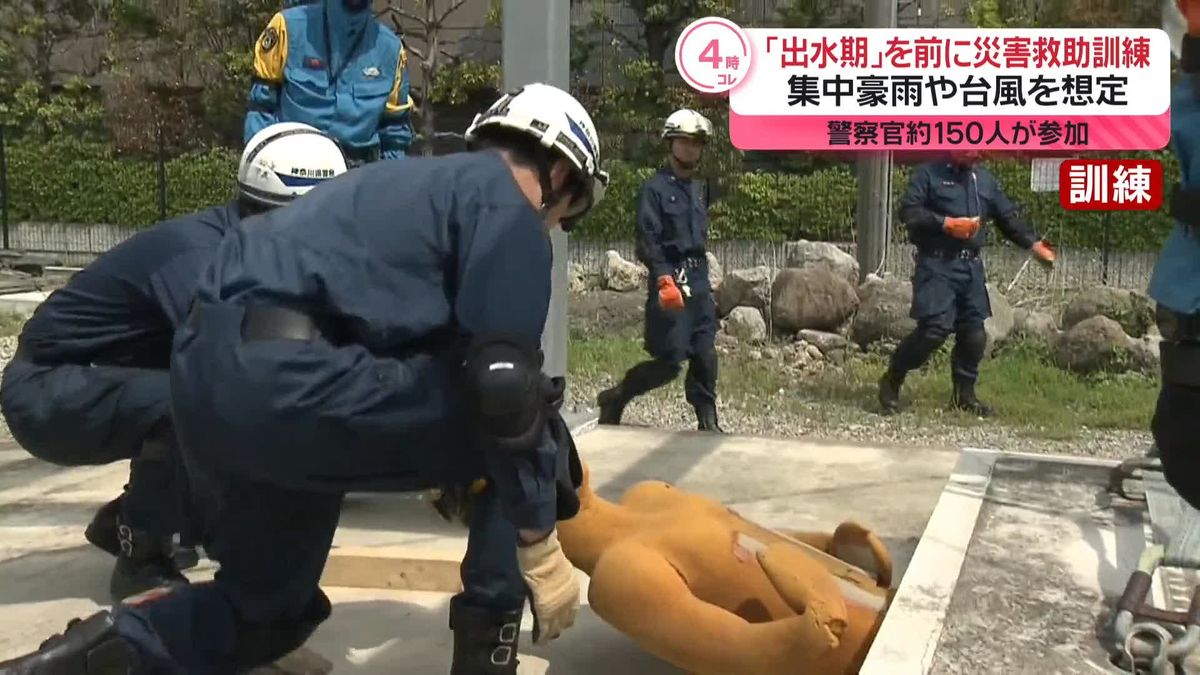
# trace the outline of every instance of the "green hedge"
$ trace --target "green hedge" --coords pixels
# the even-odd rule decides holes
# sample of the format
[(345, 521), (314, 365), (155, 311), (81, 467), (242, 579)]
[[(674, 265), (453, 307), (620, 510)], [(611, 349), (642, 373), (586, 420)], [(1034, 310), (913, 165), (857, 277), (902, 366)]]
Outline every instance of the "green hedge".
[[(10, 221), (41, 221), (146, 225), (159, 219), (157, 167), (153, 159), (118, 157), (107, 146), (61, 140), (52, 144), (11, 143), (7, 148)], [(839, 166), (802, 175), (764, 172), (748, 172), (719, 180), (712, 212), (713, 239), (772, 240), (813, 239), (852, 240), (856, 186), (851, 168)], [(1029, 161), (1006, 160), (988, 163), (1008, 193), (1037, 227), (1059, 245), (1100, 247), (1104, 239), (1104, 214), (1095, 212), (1066, 212), (1059, 207), (1057, 194), (1029, 192)], [(230, 150), (214, 150), (169, 160), (166, 166), (168, 215), (184, 214), (224, 201), (230, 198), (237, 156)], [(579, 236), (597, 240), (628, 240), (633, 234), (639, 188), (655, 169), (611, 161), (608, 165), (612, 178), (606, 198), (578, 229)], [(1165, 206), (1157, 212), (1116, 212), (1110, 217), (1109, 246), (1115, 249), (1144, 250), (1157, 248), (1172, 224)], [(1177, 162), (1171, 153), (1133, 153), (1137, 156), (1164, 160), (1167, 185), (1178, 178)], [(893, 183), (897, 205), (906, 187), (908, 167), (897, 167)]]

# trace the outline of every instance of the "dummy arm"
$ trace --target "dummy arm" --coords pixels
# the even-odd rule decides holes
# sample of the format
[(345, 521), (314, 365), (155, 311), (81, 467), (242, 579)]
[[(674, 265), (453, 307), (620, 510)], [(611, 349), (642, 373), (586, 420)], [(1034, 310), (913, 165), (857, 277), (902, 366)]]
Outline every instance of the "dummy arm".
[(589, 590), (590, 605), (597, 614), (655, 655), (687, 671), (703, 675), (750, 675), (785, 672), (835, 649), (846, 624), (847, 611), (835, 583), (818, 563), (801, 558), (788, 558), (785, 565), (774, 563), (775, 549), (768, 549), (760, 555), (760, 561), (783, 598), (799, 613), (795, 616), (765, 623), (752, 623), (696, 597), (675, 567), (658, 552), (636, 542), (616, 545), (603, 554), (592, 574)]

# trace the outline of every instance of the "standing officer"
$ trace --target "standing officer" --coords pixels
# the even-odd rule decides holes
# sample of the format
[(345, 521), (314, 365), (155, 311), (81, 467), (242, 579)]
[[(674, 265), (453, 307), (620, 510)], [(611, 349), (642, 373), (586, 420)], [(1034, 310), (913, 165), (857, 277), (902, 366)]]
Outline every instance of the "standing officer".
[(288, 121), (305, 122), (333, 136), (342, 146), (352, 167), (379, 159), (404, 158), (413, 137), (406, 50), (400, 37), (373, 17), (370, 0), (314, 0), (308, 3), (291, 6), (274, 15), (255, 45), (254, 73), (243, 131), (246, 140), (271, 123)]
[(346, 171), (343, 155), (331, 139), (305, 124), (280, 124), (261, 131), (244, 150), (238, 171), (238, 198), (233, 202), (158, 224), (106, 252), (43, 302), (23, 327), (15, 357), (6, 368), (0, 390), (0, 406), (15, 439), (35, 457), (63, 466), (101, 465), (131, 458), (130, 477), (123, 495), (101, 509), (85, 533), (90, 542), (118, 557), (109, 588), (114, 601), (162, 585), (187, 582), (171, 561), (172, 535), (181, 530), (182, 485), (177, 464), (175, 436), (169, 416), (168, 367), (173, 332), (185, 317), (201, 273), (221, 238), (245, 217), (287, 203), (320, 180)]
[(1152, 430), (1167, 481), (1193, 508), (1200, 508), (1200, 452), (1196, 440), (1200, 433), (1200, 322), (1200, 125), (1200, 32), (1200, 0), (1179, 0), (1177, 4), (1187, 21), (1187, 34), (1182, 39), (1180, 69), (1183, 75), (1174, 87), (1171, 104), (1172, 145), (1180, 163), (1181, 181), (1172, 201), (1172, 214), (1177, 222), (1169, 236), (1156, 263), (1149, 291), (1157, 305), (1157, 320), (1163, 339), (1160, 344), (1162, 383), (1152, 424)]
[(668, 383), (678, 376), (683, 362), (689, 362), (684, 395), (696, 411), (699, 429), (724, 433), (718, 424), (716, 406), (717, 359), (714, 345), (716, 329), (716, 310), (709, 279), (705, 248), (708, 231), (708, 209), (706, 184), (694, 178), (704, 147), (713, 130), (708, 119), (693, 110), (681, 109), (668, 116), (661, 135), (668, 145), (670, 166), (657, 172), (642, 188), (638, 216), (638, 257), (650, 271), (646, 312), (644, 346), (652, 359), (633, 366), (618, 385), (599, 394), (600, 424), (619, 424), (625, 407), (636, 397)]
[(952, 356), (953, 406), (979, 416), (990, 416), (991, 408), (976, 398), (975, 383), (986, 346), (985, 320), (992, 315), (980, 250), (985, 241), (984, 219), (993, 219), (1005, 237), (1028, 250), (1044, 265), (1053, 265), (1055, 251), (1027, 225), (994, 176), (978, 163), (978, 151), (952, 151), (948, 161), (928, 163), (914, 168), (899, 214), (916, 249), (911, 317), (917, 320), (917, 328), (899, 344), (879, 385), (879, 399), (885, 415), (899, 411), (899, 392), (907, 373), (922, 366), (953, 332), (956, 336)]
[(474, 152), (368, 165), (318, 188), (290, 207), (263, 216), (254, 228), (237, 228), (223, 241), (202, 282), (192, 314), (176, 336), (171, 368), (172, 410), (190, 475), (219, 499), (204, 548), (221, 565), (216, 577), (91, 616), (14, 667), (42, 664), (58, 673), (236, 672), (270, 662), (302, 645), (332, 609), (318, 586), (346, 491), (407, 491), (487, 477), (489, 488), (475, 503), (463, 573), (464, 591), (451, 601), (455, 675), (516, 673), (516, 640), (525, 596), (532, 597), (535, 643), (551, 639), (573, 623), (580, 597), (576, 575), (557, 542), (555, 521), (575, 515), (581, 470), (555, 406), (560, 395), (541, 372), (539, 345), (551, 294), (551, 246), (548, 231), (556, 222), (569, 226), (601, 198), (607, 178), (598, 165), (599, 138), (585, 109), (562, 89), (534, 83), (504, 96), (477, 118), (465, 134)]

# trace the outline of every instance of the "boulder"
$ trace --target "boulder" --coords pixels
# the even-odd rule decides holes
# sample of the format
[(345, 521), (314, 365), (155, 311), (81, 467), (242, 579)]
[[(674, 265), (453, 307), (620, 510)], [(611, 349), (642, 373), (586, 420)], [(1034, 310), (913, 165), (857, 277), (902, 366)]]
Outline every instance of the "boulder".
[(648, 270), (641, 264), (624, 260), (616, 250), (608, 250), (606, 254), (602, 274), (605, 289), (623, 292), (628, 292), (645, 288), (648, 275)]
[(1099, 286), (1085, 289), (1075, 296), (1064, 310), (1061, 324), (1064, 330), (1069, 329), (1082, 321), (1097, 316), (1104, 316), (1118, 322), (1129, 336), (1139, 338), (1145, 336), (1155, 322), (1155, 307), (1153, 301), (1145, 295), (1135, 291)]
[(1002, 293), (992, 285), (988, 284), (987, 289), (992, 316), (985, 321), (984, 327), (987, 338), (986, 354), (990, 354), (996, 345), (1007, 339), (1013, 330), (1014, 322), (1014, 310)]
[(900, 339), (915, 329), (916, 323), (909, 315), (912, 299), (912, 283), (907, 281), (889, 280), (872, 277), (858, 289), (860, 304), (850, 329), (850, 339), (862, 348), (884, 339)]
[(859, 265), (855, 258), (833, 244), (826, 242), (812, 242), (805, 240), (794, 242), (788, 242), (784, 244), (785, 268), (805, 268), (822, 264), (828, 266), (838, 276), (844, 279), (853, 287), (857, 287), (859, 283)]
[(767, 327), (761, 311), (751, 307), (735, 307), (725, 320), (724, 327), (725, 332), (741, 341), (750, 342), (756, 342), (765, 340), (767, 336)]
[(771, 288), (771, 313), (774, 330), (784, 333), (794, 333), (804, 329), (834, 331), (853, 315), (859, 304), (858, 297), (853, 286), (827, 266), (821, 265), (800, 269), (792, 268), (780, 270)]
[(765, 311), (769, 308), (769, 301), (773, 276), (768, 266), (758, 266), (753, 268), (734, 270), (725, 275), (721, 285), (715, 293), (719, 316), (726, 317), (735, 307), (750, 307)]
[(580, 293), (588, 290), (588, 282), (581, 266), (571, 261), (568, 265), (568, 289), (570, 293)]
[(711, 288), (715, 292), (721, 285), (724, 277), (723, 270), (719, 261), (715, 255), (710, 252), (706, 252), (706, 256), (709, 268), (708, 275)]
[(1079, 373), (1090, 373), (1100, 371), (1122, 371), (1129, 367), (1132, 348), (1131, 339), (1125, 333), (1119, 323), (1104, 316), (1095, 316), (1078, 322), (1058, 336), (1053, 345), (1053, 361), (1059, 367)]
[(1018, 309), (1014, 311), (1014, 321), (1013, 332), (1014, 336), (1033, 341), (1050, 342), (1056, 337), (1058, 330), (1054, 317), (1047, 312)]
[(1151, 374), (1159, 372), (1161, 360), (1160, 353), (1160, 343), (1162, 339), (1160, 335), (1148, 335), (1141, 338), (1130, 338), (1130, 367), (1144, 373)]
[(798, 332), (797, 338), (811, 345), (815, 346), (824, 356), (833, 351), (843, 350), (850, 344), (848, 340), (840, 334), (806, 329)]

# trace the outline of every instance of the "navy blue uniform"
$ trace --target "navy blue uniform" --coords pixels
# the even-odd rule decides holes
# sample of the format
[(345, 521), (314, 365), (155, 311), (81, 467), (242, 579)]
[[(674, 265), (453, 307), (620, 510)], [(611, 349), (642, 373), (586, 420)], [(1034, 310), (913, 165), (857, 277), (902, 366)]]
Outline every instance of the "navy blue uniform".
[(916, 249), (911, 315), (918, 323), (917, 329), (901, 342), (893, 356), (891, 372), (898, 377), (924, 364), (932, 353), (953, 333), (957, 334), (952, 359), (954, 380), (965, 385), (976, 381), (986, 342), (982, 326), (991, 313), (983, 262), (978, 255), (987, 235), (983, 225), (972, 238), (962, 241), (942, 231), (945, 217), (980, 217), (983, 223), (994, 222), (1004, 236), (1023, 248), (1031, 248), (1040, 238), (1024, 221), (993, 175), (983, 165), (961, 166), (946, 162), (936, 162), (914, 167), (907, 192), (900, 206), (899, 214)]
[(164, 535), (173, 532), (173, 463), (140, 460), (142, 441), (169, 416), (169, 386), (167, 373), (173, 330), (185, 317), (202, 270), (221, 237), (239, 221), (237, 204), (228, 204), (165, 222), (138, 234), (105, 253), (42, 303), (25, 325), (20, 336), (18, 353), (6, 368), (0, 391), (0, 405), (14, 438), (35, 457), (64, 466), (97, 465), (133, 458), (130, 486), (123, 502), (129, 525)]
[[(653, 359), (631, 367), (618, 386), (600, 394), (601, 424), (617, 424), (624, 408), (633, 398), (668, 383), (678, 376), (683, 362), (689, 363), (685, 384), (686, 399), (695, 409), (703, 428), (715, 428), (717, 363), (714, 345), (717, 326), (716, 307), (709, 278), (706, 251), (709, 223), (706, 185), (702, 181), (680, 178), (668, 167), (655, 173), (642, 187), (637, 218), (637, 255), (649, 271), (644, 332), (644, 349)], [(682, 311), (665, 310), (660, 306), (657, 279), (663, 276), (673, 276), (682, 293), (685, 305)]]
[[(172, 409), (191, 476), (219, 499), (218, 516), (206, 535), (205, 550), (222, 565), (213, 584), (196, 584), (142, 608), (117, 611), (122, 633), (151, 658), (164, 647), (187, 672), (225, 671), (237, 664), (264, 663), (299, 645), (328, 614), (328, 602), (317, 587), (346, 491), (422, 489), (486, 476), (491, 486), (476, 505), (462, 574), (471, 603), (501, 611), (523, 606), (525, 589), (516, 560), (517, 527), (545, 531), (554, 527), (561, 457), (548, 428), (538, 448), (527, 454), (497, 453), (472, 433), (477, 428), (462, 385), (463, 346), (480, 335), (509, 334), (537, 346), (548, 310), (551, 288), (551, 246), (545, 227), (499, 156), (489, 152), (368, 165), (313, 189), (304, 198), (232, 233), (221, 245), (201, 285), (192, 317), (177, 334), (171, 372)], [(315, 330), (282, 326), (308, 316)], [(266, 332), (255, 327), (274, 314), (280, 322)], [(157, 639), (136, 626), (152, 625)]]
[(1200, 126), (1200, 44), (1200, 38), (1184, 36), (1181, 65), (1184, 75), (1173, 87), (1171, 105), (1172, 148), (1180, 163), (1180, 190), (1173, 203), (1173, 212), (1177, 222), (1165, 243), (1155, 267), (1148, 292), (1158, 304), (1159, 325), (1164, 339), (1160, 345), (1162, 361), (1162, 384), (1151, 428), (1162, 460), (1165, 478), (1195, 508), (1200, 508), (1200, 457), (1195, 440), (1200, 430), (1195, 413), (1200, 406)]

